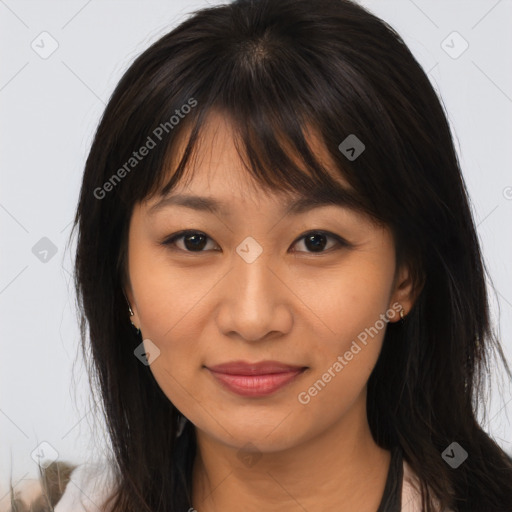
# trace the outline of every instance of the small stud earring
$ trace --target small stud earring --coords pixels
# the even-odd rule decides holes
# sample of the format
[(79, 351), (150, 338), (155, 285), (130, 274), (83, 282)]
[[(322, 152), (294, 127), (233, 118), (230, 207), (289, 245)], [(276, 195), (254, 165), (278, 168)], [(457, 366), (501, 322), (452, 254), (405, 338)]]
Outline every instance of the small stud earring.
[(404, 309), (402, 308), (401, 307), (400, 314), (401, 321), (404, 321), (405, 316), (404, 313)]
[[(141, 332), (140, 328), (139, 328), (130, 320), (130, 322), (132, 326), (133, 326), (136, 331), (137, 336), (141, 336)], [(133, 310), (132, 310), (130, 305), (128, 305), (130, 314), (130, 316), (132, 316), (134, 315)]]
[[(134, 316), (134, 313), (128, 300), (128, 299), (124, 293), (123, 291), (123, 294), (125, 297), (126, 302), (128, 306), (130, 317)], [(139, 328), (130, 320), (131, 325), (133, 326), (136, 331), (137, 335), (138, 336), (140, 337), (141, 336), (141, 332)]]
[(123, 294), (125, 298), (126, 303), (127, 303), (130, 315), (130, 316), (134, 316), (134, 314), (129, 301), (123, 289)]

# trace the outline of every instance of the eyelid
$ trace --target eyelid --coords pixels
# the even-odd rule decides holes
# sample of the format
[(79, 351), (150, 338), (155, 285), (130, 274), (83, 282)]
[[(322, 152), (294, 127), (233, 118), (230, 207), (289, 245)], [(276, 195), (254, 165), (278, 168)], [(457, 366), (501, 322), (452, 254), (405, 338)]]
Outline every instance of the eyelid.
[[(311, 234), (322, 234), (335, 240), (337, 244), (337, 247), (333, 247), (326, 250), (315, 253), (314, 251), (291, 251), (296, 253), (315, 254), (324, 254), (342, 248), (350, 248), (354, 246), (352, 244), (342, 237), (332, 232), (320, 229), (310, 229), (297, 237), (291, 245), (293, 246), (306, 237)], [(173, 246), (177, 240), (191, 234), (197, 234), (204, 235), (206, 238), (215, 242), (212, 238), (202, 231), (200, 230), (187, 229), (177, 232), (172, 235), (166, 237), (160, 244), (166, 246)], [(189, 254), (198, 254), (209, 251), (189, 251), (174, 247), (175, 250)]]

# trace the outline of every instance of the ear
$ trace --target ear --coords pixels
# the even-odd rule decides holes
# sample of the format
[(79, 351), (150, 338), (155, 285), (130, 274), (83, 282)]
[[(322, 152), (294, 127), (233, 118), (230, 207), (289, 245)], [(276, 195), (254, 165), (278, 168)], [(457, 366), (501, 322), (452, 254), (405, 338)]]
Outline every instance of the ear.
[(404, 318), (410, 312), (422, 289), (424, 284), (423, 278), (419, 283), (415, 281), (408, 265), (404, 264), (398, 269), (395, 278), (393, 288), (390, 299), (389, 306), (390, 310), (398, 312), (394, 317), (390, 318), (389, 322), (396, 322), (400, 320), (400, 311), (403, 310)]
[[(126, 313), (132, 323), (138, 329), (140, 329), (140, 323), (138, 314), (137, 310), (133, 296), (133, 292), (129, 284), (123, 287), (123, 293), (126, 299), (127, 304), (126, 305)], [(133, 314), (132, 316), (130, 313), (130, 307)]]

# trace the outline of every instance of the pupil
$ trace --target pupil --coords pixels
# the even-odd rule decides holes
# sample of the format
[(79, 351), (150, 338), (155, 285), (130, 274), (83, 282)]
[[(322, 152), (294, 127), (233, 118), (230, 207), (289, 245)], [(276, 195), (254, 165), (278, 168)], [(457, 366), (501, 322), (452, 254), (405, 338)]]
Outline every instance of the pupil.
[[(308, 249), (314, 251), (314, 252), (318, 252), (323, 250), (326, 244), (326, 239), (325, 235), (319, 234), (311, 234), (313, 235), (308, 235), (305, 240), (305, 243)], [(312, 245), (308, 245), (311, 241)]]
[[(188, 235), (184, 237), (185, 246), (190, 250), (199, 249), (199, 250), (203, 249), (206, 244), (206, 240), (204, 235), (198, 234), (191, 234), (193, 235)], [(190, 240), (193, 243), (189, 244)]]

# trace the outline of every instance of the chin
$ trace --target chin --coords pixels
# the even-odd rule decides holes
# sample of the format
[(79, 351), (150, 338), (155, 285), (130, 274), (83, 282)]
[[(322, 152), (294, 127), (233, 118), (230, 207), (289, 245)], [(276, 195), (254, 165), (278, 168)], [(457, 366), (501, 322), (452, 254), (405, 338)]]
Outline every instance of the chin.
[(215, 423), (202, 431), (220, 442), (237, 450), (258, 451), (262, 453), (268, 453), (277, 452), (289, 449), (301, 443), (309, 435), (300, 422), (301, 430), (297, 430), (297, 422), (288, 423), (289, 417), (285, 414), (280, 413), (274, 418), (269, 418), (264, 423), (255, 415), (248, 414), (239, 419), (232, 417), (229, 422), (220, 422), (224, 428)]

